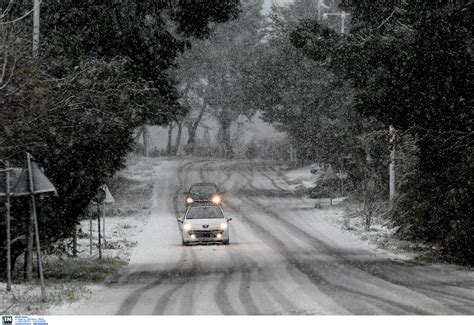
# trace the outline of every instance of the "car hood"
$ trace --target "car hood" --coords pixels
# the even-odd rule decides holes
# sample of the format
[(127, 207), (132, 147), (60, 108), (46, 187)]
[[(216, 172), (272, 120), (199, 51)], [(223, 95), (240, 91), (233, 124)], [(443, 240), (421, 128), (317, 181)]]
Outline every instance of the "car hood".
[(215, 193), (192, 193), (187, 196), (189, 197), (191, 197), (195, 200), (210, 200)]
[[(219, 218), (221, 219), (186, 219), (184, 223), (186, 223), (191, 224), (194, 229), (217, 229), (223, 223), (227, 222), (227, 219), (223, 218)], [(201, 227), (206, 225), (210, 226), (207, 228)]]

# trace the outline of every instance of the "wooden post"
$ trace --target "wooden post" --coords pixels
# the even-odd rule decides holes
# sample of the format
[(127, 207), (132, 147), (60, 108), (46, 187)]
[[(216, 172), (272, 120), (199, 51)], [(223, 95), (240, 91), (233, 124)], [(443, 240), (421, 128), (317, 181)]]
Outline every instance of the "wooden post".
[(11, 268), (12, 270), (11, 261), (11, 226), (10, 221), (11, 223), (10, 207), (11, 209), (10, 200), (11, 195), (10, 191), (10, 173), (11, 169), (9, 167), (7, 162), (6, 169), (1, 171), (6, 173), (5, 182), (5, 190), (6, 190), (5, 194), (6, 202), (5, 200), (6, 216), (6, 226), (7, 250), (6, 254), (7, 254), (6, 258), (7, 262), (7, 284), (6, 289), (8, 292), (11, 291)]
[(92, 252), (93, 238), (93, 232), (92, 213), (89, 213), (89, 227), (90, 225), (89, 232), (90, 238), (89, 242), (90, 246), (90, 255), (92, 255), (93, 251)]
[(42, 301), (46, 301), (46, 295), (44, 282), (44, 278), (42, 264), (42, 260), (40, 244), (39, 235), (38, 223), (36, 211), (35, 195), (32, 171), (31, 164), (31, 155), (27, 152), (27, 161), (29, 181), (30, 188), (32, 209), (34, 229), (36, 242), (37, 254), (38, 264), (40, 279), (41, 291)]
[(97, 201), (97, 211), (98, 229), (98, 244), (99, 254), (99, 258), (100, 260), (102, 256), (101, 241), (101, 233), (100, 216), (100, 205)]
[(28, 223), (27, 246), (25, 254), (25, 280), (28, 281), (32, 281), (33, 277), (33, 261), (34, 239), (34, 219), (32, 201), (30, 201), (30, 210)]
[(106, 240), (106, 236), (105, 219), (106, 206), (104, 201), (103, 203), (102, 210), (103, 226), (103, 235), (104, 249), (108, 248), (107, 247)]
[(76, 224), (74, 228), (73, 243), (73, 257), (77, 257), (77, 226)]

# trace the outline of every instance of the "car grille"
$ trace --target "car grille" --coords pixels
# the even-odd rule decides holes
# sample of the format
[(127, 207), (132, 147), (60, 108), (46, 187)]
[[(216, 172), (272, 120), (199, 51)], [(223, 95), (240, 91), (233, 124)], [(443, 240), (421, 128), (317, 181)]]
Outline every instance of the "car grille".
[(197, 238), (207, 238), (216, 237), (217, 235), (218, 234), (223, 232), (219, 230), (195, 230), (190, 232), (189, 231), (189, 235), (195, 234)]

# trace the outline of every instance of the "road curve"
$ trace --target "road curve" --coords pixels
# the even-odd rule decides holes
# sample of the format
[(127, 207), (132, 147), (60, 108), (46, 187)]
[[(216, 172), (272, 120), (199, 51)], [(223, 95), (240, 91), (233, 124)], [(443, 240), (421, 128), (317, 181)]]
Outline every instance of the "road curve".
[[(301, 198), (288, 191), (286, 182), (267, 163), (203, 160), (181, 161), (160, 160), (155, 170), (156, 181), (152, 213), (131, 256), (130, 263), (122, 277), (106, 284), (95, 291), (90, 299), (60, 310), (65, 314), (97, 314), (184, 315), (213, 314), (251, 315), (266, 314), (371, 314), (474, 314), (474, 274), (453, 266), (416, 263), (385, 257), (317, 216), (323, 211), (312, 209), (312, 201)], [(184, 212), (182, 192), (197, 181), (216, 182), (225, 192), (224, 211), (234, 219), (231, 223), (230, 244), (183, 247), (176, 218)]]

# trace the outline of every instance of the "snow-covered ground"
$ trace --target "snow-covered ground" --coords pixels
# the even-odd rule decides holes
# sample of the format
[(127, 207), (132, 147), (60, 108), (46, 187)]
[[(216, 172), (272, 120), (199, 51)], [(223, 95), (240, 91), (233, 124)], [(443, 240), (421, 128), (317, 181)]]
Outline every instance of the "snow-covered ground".
[[(115, 197), (116, 202), (106, 206), (105, 235), (107, 247), (102, 249), (103, 260), (107, 261), (107, 258), (118, 258), (120, 261), (112, 260), (109, 264), (118, 265), (127, 263), (130, 258), (131, 249), (137, 244), (138, 238), (145, 227), (150, 215), (150, 209), (152, 205), (150, 191), (155, 182), (154, 167), (160, 163), (153, 159), (131, 157), (128, 160), (128, 167), (117, 174), (113, 182), (109, 186), (112, 193)], [(45, 267), (47, 302), (41, 303), (41, 293), (38, 283), (19, 283), (15, 280), (10, 293), (0, 290), (0, 314), (42, 314), (51, 306), (73, 302), (79, 299), (87, 299), (95, 290), (99, 290), (103, 287), (93, 284), (87, 280), (88, 276), (73, 282), (55, 279), (48, 279), (48, 267), (60, 267), (61, 263), (56, 256), (45, 256)], [(94, 264), (98, 257), (98, 231), (97, 219), (93, 219), (92, 224), (92, 236), (93, 240), (92, 255), (90, 253), (89, 220), (82, 220), (78, 239), (78, 257), (70, 262)], [(103, 233), (104, 220), (102, 219), (101, 224)], [(6, 287), (6, 283), (0, 283), (1, 287)], [(96, 211), (96, 206), (91, 206), (92, 210)], [(22, 266), (18, 265), (17, 270)], [(105, 266), (109, 263), (105, 262)]]
[[(304, 314), (472, 314), (474, 310), (474, 273), (454, 266), (417, 263), (401, 259), (374, 248), (367, 242), (362, 241), (333, 221), (342, 219), (345, 210), (341, 207), (315, 209), (313, 200), (302, 198), (289, 191), (286, 177), (269, 168), (251, 162), (158, 160), (155, 170), (155, 185), (151, 213), (131, 252), (130, 263), (121, 277), (110, 279), (104, 285), (93, 288), (90, 299), (51, 309), (50, 314)], [(231, 245), (182, 246), (179, 227), (175, 217), (183, 213), (183, 192), (191, 183), (204, 180), (215, 182), (225, 191), (224, 211), (232, 219), (231, 226)]]
[[(419, 256), (412, 248), (420, 246), (417, 244), (399, 240), (393, 236), (397, 228), (394, 228), (392, 224), (383, 219), (376, 216), (372, 221), (371, 229), (368, 232), (365, 228), (365, 222), (361, 216), (357, 216), (355, 210), (362, 208), (355, 202), (350, 203), (346, 201), (346, 197), (338, 197), (332, 199), (333, 207), (330, 206), (331, 201), (329, 198), (313, 199), (314, 205), (319, 207), (318, 211), (321, 217), (327, 222), (339, 228), (345, 232), (349, 232), (351, 236), (366, 243), (372, 250), (376, 250), (387, 256), (392, 256), (400, 259), (411, 260)], [(310, 165), (300, 168), (291, 170), (284, 173), (283, 175), (289, 185), (288, 189), (294, 191), (313, 188), (323, 177), (324, 171), (321, 167), (316, 174), (312, 174)]]
[(321, 173), (316, 174), (311, 174), (309, 165), (307, 167), (295, 169), (285, 173), (285, 176), (289, 185), (289, 189), (293, 190), (313, 188), (317, 183), (321, 176)]

